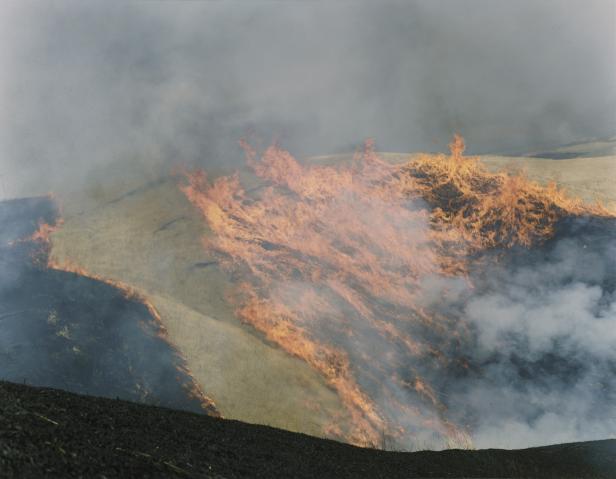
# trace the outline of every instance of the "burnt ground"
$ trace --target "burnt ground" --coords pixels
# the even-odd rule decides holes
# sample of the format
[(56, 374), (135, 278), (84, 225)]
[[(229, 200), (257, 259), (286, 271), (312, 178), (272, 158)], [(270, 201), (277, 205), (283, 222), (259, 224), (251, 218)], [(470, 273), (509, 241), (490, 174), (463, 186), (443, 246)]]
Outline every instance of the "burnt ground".
[[(40, 221), (54, 225), (58, 215), (56, 206), (49, 197), (19, 199), (0, 202), (0, 379), (57, 388), (74, 392), (129, 400), (200, 412), (206, 407), (192, 394), (193, 380), (186, 372), (183, 358), (164, 338), (159, 324), (145, 305), (135, 298), (127, 298), (123, 291), (107, 283), (69, 272), (46, 268), (48, 249), (44, 243), (27, 239), (37, 230)], [(212, 406), (207, 412), (217, 413)]]
[(84, 396), (57, 390), (0, 382), (0, 477), (161, 477), (212, 478), (313, 478), (317, 477), (356, 478), (473, 477), (616, 478), (616, 440), (592, 441), (519, 450), (457, 450), (412, 452), (388, 452), (361, 448), (264, 426), (259, 426), (192, 413), (110, 399)]

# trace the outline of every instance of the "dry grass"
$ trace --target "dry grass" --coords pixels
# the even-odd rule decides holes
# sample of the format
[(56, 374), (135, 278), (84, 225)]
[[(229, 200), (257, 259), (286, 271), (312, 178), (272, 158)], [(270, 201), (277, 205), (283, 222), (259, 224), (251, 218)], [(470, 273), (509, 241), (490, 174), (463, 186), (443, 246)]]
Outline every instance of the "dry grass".
[[(129, 284), (150, 298), (160, 313), (171, 340), (184, 354), (194, 375), (225, 417), (266, 424), (317, 435), (343, 408), (336, 394), (326, 386), (322, 378), (305, 363), (264, 342), (249, 328), (236, 319), (225, 298), (230, 279), (204, 254), (200, 239), (208, 230), (177, 187), (175, 180), (166, 179), (145, 184), (136, 179), (121, 183), (97, 183), (83, 192), (60, 198), (64, 207), (64, 227), (53, 235), (53, 254), (58, 260), (69, 259), (95, 274)], [(557, 160), (522, 157), (484, 156), (482, 159), (489, 170), (524, 169), (529, 178), (545, 184), (552, 180), (588, 202), (598, 199), (616, 207), (616, 156), (591, 157)], [(352, 154), (315, 157), (304, 161), (313, 164), (338, 164), (352, 161)], [(239, 179), (247, 190), (260, 187), (260, 179), (243, 170)], [(381, 158), (391, 163), (408, 162), (410, 154), (384, 153)], [(156, 175), (149, 171), (146, 178), (156, 179)]]
[[(204, 255), (200, 239), (206, 231), (178, 188), (174, 179), (169, 178), (145, 187), (132, 185), (123, 192), (114, 191), (110, 194), (98, 187), (95, 198), (64, 198), (64, 225), (52, 237), (52, 256), (57, 262), (71, 261), (93, 274), (128, 284), (149, 298), (159, 313), (168, 332), (170, 341), (182, 351), (194, 376), (225, 417), (320, 435), (324, 426), (341, 409), (338, 398), (309, 366), (260, 340), (251, 329), (241, 324), (234, 316), (225, 299), (229, 279)], [(137, 192), (127, 196), (127, 190)]]

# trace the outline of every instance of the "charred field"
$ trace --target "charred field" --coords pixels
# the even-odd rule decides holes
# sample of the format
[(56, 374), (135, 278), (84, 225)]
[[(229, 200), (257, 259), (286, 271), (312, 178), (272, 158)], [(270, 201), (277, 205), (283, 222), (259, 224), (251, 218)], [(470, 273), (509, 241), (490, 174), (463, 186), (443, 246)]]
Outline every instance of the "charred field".
[(72, 272), (60, 271), (47, 268), (48, 247), (32, 237), (41, 222), (53, 226), (59, 217), (55, 203), (49, 197), (38, 197), (0, 202), (0, 221), (3, 225), (0, 264), (4, 273), (0, 290), (0, 330), (2, 358), (2, 378), (6, 380), (59, 388), (79, 393), (141, 401), (194, 411), (203, 411), (201, 399), (193, 394), (194, 380), (182, 371), (184, 359), (164, 341), (161, 325), (144, 304), (134, 298), (127, 297), (126, 292), (113, 285)]
[(616, 467), (616, 440), (609, 440), (566, 444), (518, 450), (462, 450), (410, 452), (390, 452), (361, 448), (268, 427), (109, 399), (78, 395), (62, 391), (0, 382), (0, 466), (3, 477), (182, 477), (232, 479), (243, 477), (343, 478), (483, 477), (612, 478)]

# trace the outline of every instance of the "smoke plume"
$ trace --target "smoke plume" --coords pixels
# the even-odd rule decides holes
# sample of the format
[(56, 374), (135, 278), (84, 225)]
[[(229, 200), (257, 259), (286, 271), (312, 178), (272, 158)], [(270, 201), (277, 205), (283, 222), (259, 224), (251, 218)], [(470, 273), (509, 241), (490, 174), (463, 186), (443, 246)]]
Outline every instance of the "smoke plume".
[(555, 0), (506, 2), (485, 0), (389, 2), (342, 1), (338, 2), (83, 2), (66, 0), (58, 2), (16, 2), (6, 5), (1, 15), (0, 135), (2, 147), (0, 168), (6, 196), (75, 187), (87, 178), (97, 182), (102, 175), (125, 175), (128, 166), (149, 172), (169, 162), (227, 165), (238, 157), (237, 139), (252, 131), (266, 140), (277, 139), (298, 156), (348, 151), (369, 136), (377, 139), (379, 151), (444, 150), (454, 130), (462, 133), (475, 151), (531, 150), (590, 137), (613, 135), (616, 125), (615, 4), (612, 0), (564, 2)]

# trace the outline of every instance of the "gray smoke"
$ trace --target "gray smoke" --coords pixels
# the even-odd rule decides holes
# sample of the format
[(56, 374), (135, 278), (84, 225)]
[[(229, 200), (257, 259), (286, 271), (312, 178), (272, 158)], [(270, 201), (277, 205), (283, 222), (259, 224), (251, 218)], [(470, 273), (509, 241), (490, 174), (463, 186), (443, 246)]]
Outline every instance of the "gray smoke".
[(546, 1), (431, 1), (377, 2), (124, 2), (102, 1), (16, 2), (3, 5), (0, 45), (1, 169), (6, 195), (32, 190), (60, 189), (106, 170), (107, 174), (122, 171), (129, 163), (148, 170), (169, 162), (227, 164), (240, 157), (237, 138), (252, 133), (267, 142), (275, 138), (298, 156), (350, 150), (366, 137), (375, 137), (380, 150), (410, 151), (443, 149), (455, 130), (462, 132), (474, 152), (534, 149), (590, 137), (613, 135), (616, 129), (615, 4), (612, 0)]
[[(526, 447), (557, 442), (568, 442), (614, 437), (616, 431), (616, 222), (578, 219), (566, 222), (555, 238), (542, 247), (510, 253), (496, 265), (476, 273), (474, 290), (460, 291), (450, 300), (448, 315), (460, 317), (473, 330), (474, 344), (466, 350), (477, 371), (447, 384), (452, 414), (473, 425), (475, 442), (478, 447)], [(449, 301), (443, 296), (433, 301)]]

